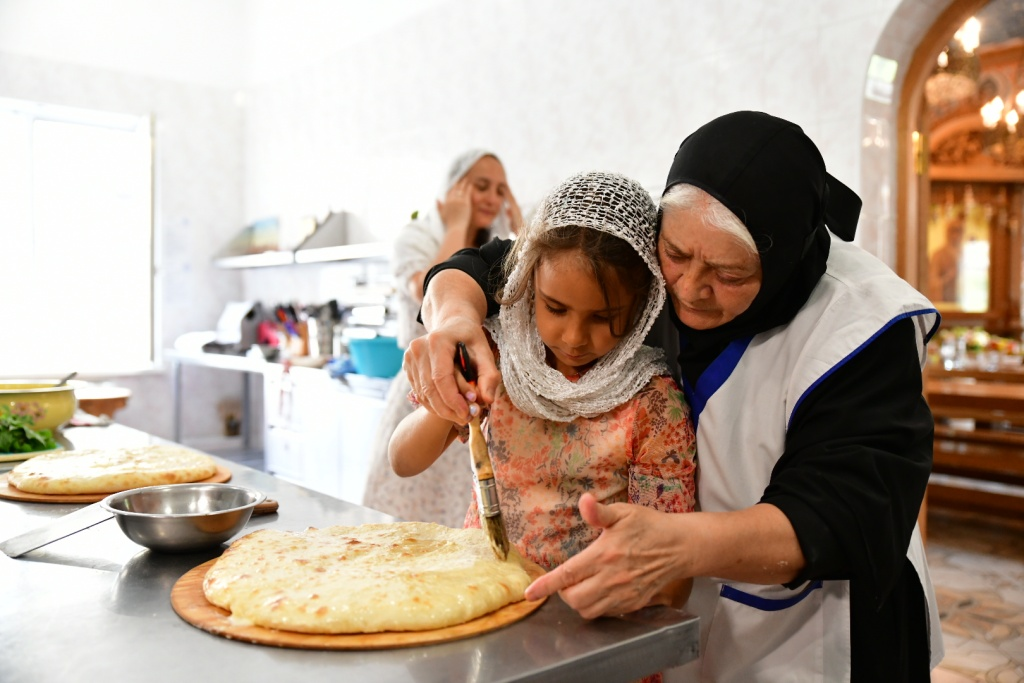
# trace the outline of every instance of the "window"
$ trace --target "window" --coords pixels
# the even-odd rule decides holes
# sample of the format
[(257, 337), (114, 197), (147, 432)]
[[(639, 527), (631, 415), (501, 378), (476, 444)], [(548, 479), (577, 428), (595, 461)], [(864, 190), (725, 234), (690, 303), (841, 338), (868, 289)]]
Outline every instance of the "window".
[(0, 375), (4, 377), (56, 376), (74, 370), (84, 375), (132, 373), (151, 367), (153, 359), (153, 172), (150, 118), (48, 105), (0, 98), (0, 225)]

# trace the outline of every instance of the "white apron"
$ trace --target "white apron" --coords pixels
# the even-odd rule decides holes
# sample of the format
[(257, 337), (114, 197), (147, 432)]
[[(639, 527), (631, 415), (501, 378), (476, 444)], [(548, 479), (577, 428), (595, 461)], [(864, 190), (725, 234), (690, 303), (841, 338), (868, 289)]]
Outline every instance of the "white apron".
[[(925, 344), (938, 326), (938, 316), (931, 303), (879, 261), (860, 248), (833, 238), (826, 273), (792, 323), (732, 344), (705, 371), (695, 387), (686, 387), (697, 425), (698, 490), (701, 511), (730, 511), (750, 507), (758, 502), (783, 451), (788, 424), (803, 397), (834, 370), (895, 322), (908, 317), (915, 321), (922, 365), (925, 359)], [(792, 591), (780, 585), (765, 586), (698, 577), (688, 607), (701, 617), (701, 681), (720, 683), (850, 681), (849, 585), (847, 581), (814, 581)], [(919, 576), (928, 605), (932, 668), (943, 656), (937, 609), (919, 532), (916, 527), (907, 553)]]

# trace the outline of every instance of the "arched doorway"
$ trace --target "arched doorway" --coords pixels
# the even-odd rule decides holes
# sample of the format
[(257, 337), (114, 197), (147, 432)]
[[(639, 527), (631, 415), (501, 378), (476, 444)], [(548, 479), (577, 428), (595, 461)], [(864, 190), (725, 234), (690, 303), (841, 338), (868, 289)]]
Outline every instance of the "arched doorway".
[[(906, 1), (898, 7), (879, 40), (868, 76), (865, 94), (861, 192), (865, 200), (865, 219), (861, 233), (861, 243), (891, 265), (899, 274), (935, 300), (943, 314), (944, 326), (979, 324), (999, 334), (1021, 335), (1021, 208), (1024, 198), (1024, 121), (1008, 147), (1005, 122), (998, 130), (985, 127), (979, 106), (998, 94), (1011, 98), (1024, 84), (1024, 3), (1019, 0), (956, 0), (930, 9)], [(959, 274), (959, 291), (948, 278), (944, 290), (941, 283), (942, 261), (963, 263), (948, 254), (955, 249), (945, 248), (947, 231), (954, 247), (962, 234), (975, 262), (989, 265)], [(966, 59), (954, 34), (975, 14), (983, 20), (982, 45)], [(940, 52), (947, 63), (942, 69), (937, 66)], [(964, 282), (975, 283), (964, 291)]]
[[(1024, 40), (999, 47), (986, 45), (968, 64), (953, 64), (953, 53), (948, 74), (966, 76), (966, 80), (933, 79), (939, 69), (939, 54), (952, 47), (953, 34), (973, 15), (984, 16), (995, 9), (1008, 12), (1018, 36), (1024, 39), (1024, 0), (944, 0), (934, 5), (905, 0), (895, 10), (876, 45), (866, 77), (862, 127), (861, 195), (865, 202), (857, 241), (882, 259), (907, 281), (934, 299), (943, 314), (943, 327), (983, 327), (994, 334), (1021, 339), (1022, 215), (1024, 211), (1024, 158), (1008, 163), (1010, 147), (993, 148), (990, 129), (984, 123), (980, 106), (996, 94), (985, 74), (1003, 69), (1003, 84), (1024, 89)], [(925, 392), (936, 418), (936, 454), (927, 499), (938, 506), (1018, 514), (1024, 499), (1024, 472), (1019, 465), (1024, 411), (1011, 417), (1003, 405), (981, 409), (975, 396), (953, 391), (965, 404), (950, 410), (935, 399), (930, 383), (952, 379), (963, 387), (979, 381), (1000, 393), (999, 382), (1022, 386), (1020, 363), (1011, 356), (1003, 358), (999, 339), (994, 353), (968, 355), (969, 344), (980, 345), (988, 335), (944, 330), (937, 335), (940, 341), (954, 340), (947, 368), (946, 343), (935, 344), (935, 357), (926, 369)], [(986, 294), (980, 305), (965, 304), (959, 293), (942, 292), (929, 276), (942, 269), (933, 261), (949, 232), (951, 241), (972, 239), (983, 249), (984, 277), (977, 290)], [(1024, 157), (1024, 123), (1016, 121), (1020, 157)], [(966, 220), (963, 226), (953, 224), (958, 216)], [(1024, 104), (1015, 114), (1024, 118)]]

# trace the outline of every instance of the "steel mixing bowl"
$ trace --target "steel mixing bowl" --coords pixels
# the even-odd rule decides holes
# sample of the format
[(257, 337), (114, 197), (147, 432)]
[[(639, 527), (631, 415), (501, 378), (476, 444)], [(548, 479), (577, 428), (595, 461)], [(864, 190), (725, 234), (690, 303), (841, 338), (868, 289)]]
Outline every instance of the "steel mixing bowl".
[(266, 500), (266, 494), (237, 485), (202, 483), (186, 483), (137, 488), (110, 495), (101, 501), (101, 507), (113, 514), (121, 529), (130, 540), (153, 550), (166, 553), (186, 553), (211, 548), (228, 540), (243, 528), (250, 518), (254, 507)]

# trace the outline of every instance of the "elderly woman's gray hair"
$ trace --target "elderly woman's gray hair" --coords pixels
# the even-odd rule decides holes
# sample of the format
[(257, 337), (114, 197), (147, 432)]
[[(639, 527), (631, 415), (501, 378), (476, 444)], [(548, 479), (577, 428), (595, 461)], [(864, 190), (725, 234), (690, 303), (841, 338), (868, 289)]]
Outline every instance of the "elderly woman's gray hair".
[(660, 202), (663, 217), (676, 210), (686, 210), (694, 212), (707, 226), (719, 229), (728, 234), (749, 250), (751, 254), (757, 255), (758, 251), (752, 236), (742, 221), (719, 201), (705, 191), (693, 185), (685, 184), (677, 184), (666, 191)]

